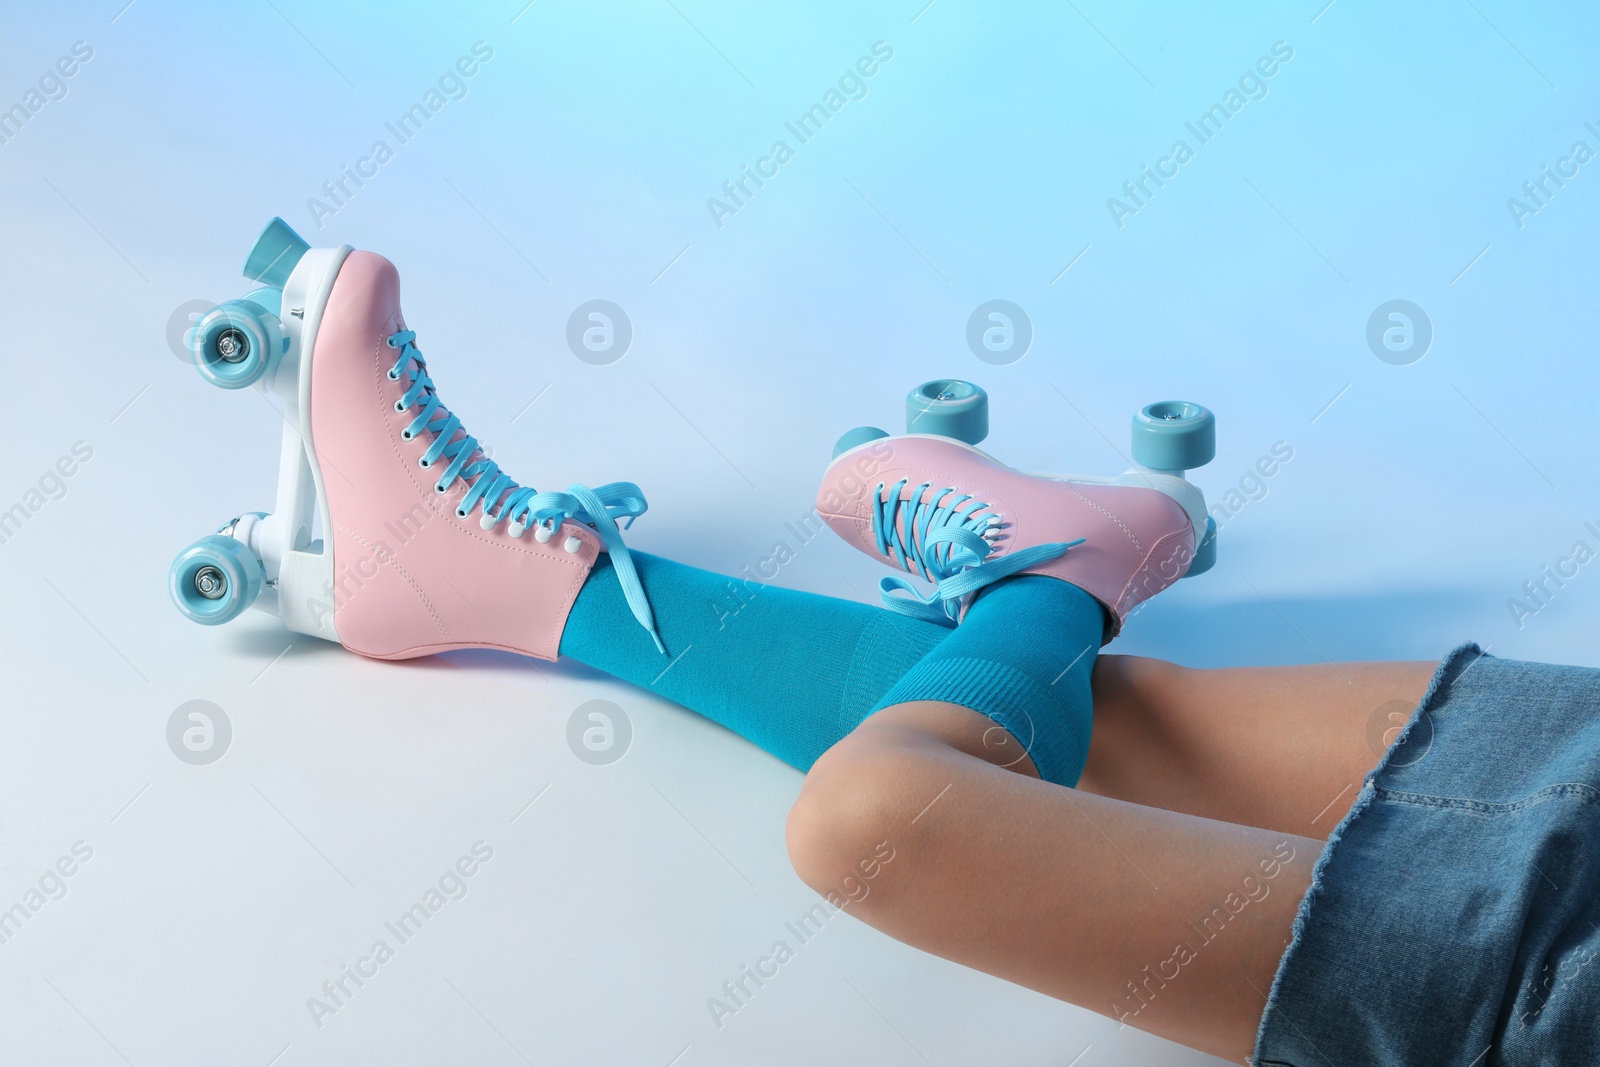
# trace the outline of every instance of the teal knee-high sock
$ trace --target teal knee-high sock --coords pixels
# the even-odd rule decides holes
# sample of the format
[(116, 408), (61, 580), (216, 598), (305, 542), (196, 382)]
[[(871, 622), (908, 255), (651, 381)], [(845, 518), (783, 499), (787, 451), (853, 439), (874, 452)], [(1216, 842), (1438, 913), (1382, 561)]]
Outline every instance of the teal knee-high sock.
[(1087, 758), (1093, 719), (1091, 676), (1106, 621), (1101, 604), (1078, 587), (1051, 577), (1027, 575), (1006, 579), (983, 592), (969, 608), (960, 625), (912, 669), (880, 701), (876, 710), (895, 704), (921, 700), (955, 703), (991, 717), (1024, 745), (1044, 780), (1067, 786), (1076, 785)]
[(732, 730), (802, 771), (866, 717), (898, 679), (951, 631), (868, 605), (725, 577), (640, 552), (631, 553), (668, 655), (664, 657), (631, 613), (607, 555), (599, 558), (570, 612), (559, 646), (560, 653), (680, 704)]

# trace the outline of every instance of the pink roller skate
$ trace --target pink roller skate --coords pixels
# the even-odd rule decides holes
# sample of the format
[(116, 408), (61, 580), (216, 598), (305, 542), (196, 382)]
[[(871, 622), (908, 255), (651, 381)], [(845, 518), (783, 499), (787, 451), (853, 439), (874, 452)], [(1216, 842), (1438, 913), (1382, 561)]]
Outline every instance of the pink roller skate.
[[(268, 224), (247, 260), (244, 275), (263, 287), (207, 312), (189, 336), (201, 376), (224, 388), (256, 387), (285, 412), (276, 511), (244, 515), (180, 553), (170, 570), (170, 592), (180, 611), (196, 622), (219, 625), (253, 605), (280, 617), (291, 630), (335, 641), (362, 655), (395, 660), (466, 647), (500, 648), (554, 661), (569, 609), (601, 551), (609, 551), (636, 618), (655, 637), (653, 618), (616, 523), (642, 515), (648, 505), (638, 488), (626, 482), (540, 493), (509, 478), (441, 402), (420, 351), (401, 314), (397, 271), (387, 259), (348, 247), (312, 249), (279, 218)], [(320, 516), (321, 538), (313, 540), (313, 516)]]
[(1148, 405), (1134, 418), (1134, 469), (1115, 479), (1050, 476), (1015, 472), (974, 446), (987, 435), (987, 396), (967, 381), (941, 380), (922, 384), (908, 396), (908, 434), (895, 437), (873, 427), (861, 427), (841, 437), (818, 493), (817, 510), (844, 540), (890, 565), (935, 584), (926, 595), (899, 575), (882, 579), (884, 605), (913, 616), (954, 626), (980, 588), (1014, 574), (1042, 574), (1065, 580), (1093, 595), (1107, 610), (1109, 641), (1137, 605), (1184, 577), (1209, 569), (1215, 557), (1215, 528), (1199, 489), (1184, 479), (1183, 470), (1209, 463), (1215, 452), (1215, 419), (1207, 409), (1183, 401)]

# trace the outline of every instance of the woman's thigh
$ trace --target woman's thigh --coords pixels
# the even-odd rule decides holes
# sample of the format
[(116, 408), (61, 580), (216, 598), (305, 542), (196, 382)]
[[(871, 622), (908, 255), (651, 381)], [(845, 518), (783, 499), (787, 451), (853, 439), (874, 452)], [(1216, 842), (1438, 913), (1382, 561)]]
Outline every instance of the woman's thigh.
[(1237, 1062), (1251, 1052), (1262, 1010), (1322, 842), (1304, 836), (1237, 825), (1052, 785), (1007, 766), (1016, 760), (995, 749), (993, 723), (965, 708), (929, 702), (884, 709), (821, 758), (809, 775), (789, 821), (790, 853), (802, 878), (861, 919), (903, 942)]
[(1094, 672), (1095, 722), (1089, 757), (1078, 789), (1135, 803), (1325, 840), (1350, 809), (1367, 774), (1377, 765), (1420, 701), (1437, 665), (1432, 662), (1366, 662), (1249, 668), (1195, 669), (1145, 657), (1101, 656)]

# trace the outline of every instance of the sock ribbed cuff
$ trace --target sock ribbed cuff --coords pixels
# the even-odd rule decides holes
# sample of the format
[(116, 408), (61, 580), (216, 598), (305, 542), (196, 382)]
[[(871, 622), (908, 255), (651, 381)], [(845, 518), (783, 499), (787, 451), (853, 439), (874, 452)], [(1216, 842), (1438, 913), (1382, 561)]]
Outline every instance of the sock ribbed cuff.
[(1087, 759), (1090, 737), (1071, 728), (1071, 723), (1035, 723), (1033, 715), (1044, 708), (1061, 715), (1063, 721), (1070, 718), (1062, 708), (1063, 698), (1071, 699), (1068, 693), (1058, 693), (1008, 665), (978, 658), (926, 659), (910, 671), (880, 700), (877, 709), (912, 701), (937, 701), (957, 704), (985, 715), (1011, 733), (1030, 755), (1043, 780), (1072, 787), (1080, 778)]

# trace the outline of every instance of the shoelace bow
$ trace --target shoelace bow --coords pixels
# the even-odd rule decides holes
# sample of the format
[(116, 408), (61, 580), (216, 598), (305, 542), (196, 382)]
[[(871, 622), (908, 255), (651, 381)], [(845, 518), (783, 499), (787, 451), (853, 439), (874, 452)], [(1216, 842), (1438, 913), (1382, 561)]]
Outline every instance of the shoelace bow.
[(923, 483), (905, 494), (910, 479), (902, 479), (890, 487), (881, 482), (876, 488), (872, 525), (878, 552), (905, 571), (936, 583), (932, 592), (925, 596), (907, 580), (896, 575), (880, 579), (880, 591), (885, 608), (915, 618), (954, 628), (959, 618), (963, 599), (990, 584), (1057, 557), (1086, 540), (1041, 544), (989, 559), (1004, 521), (986, 502), (949, 486), (935, 491), (930, 483)]
[(416, 331), (402, 330), (387, 338), (387, 345), (399, 353), (388, 374), (390, 381), (408, 380), (409, 386), (394, 408), (402, 413), (421, 407), (413, 420), (401, 433), (407, 441), (426, 431), (434, 439), (419, 461), (421, 468), (432, 469), (442, 460), (449, 461), (434, 483), (437, 492), (446, 493), (458, 478), (470, 486), (457, 507), (457, 517), (467, 519), (476, 507), (481, 511), (480, 526), (487, 531), (506, 520), (508, 536), (519, 538), (531, 527), (538, 542), (547, 543), (566, 520), (573, 519), (593, 527), (606, 547), (632, 613), (663, 654), (667, 653), (654, 624), (653, 614), (621, 532), (649, 508), (640, 487), (630, 482), (608, 483), (592, 489), (575, 483), (564, 492), (536, 490), (519, 484), (479, 449), (479, 441), (465, 431), (460, 419), (441, 404), (421, 351), (415, 347)]

